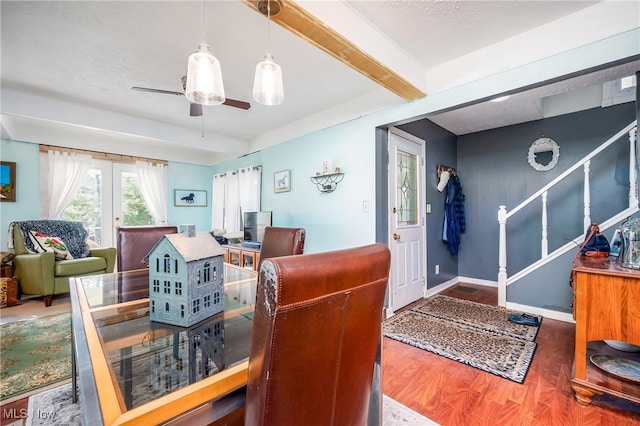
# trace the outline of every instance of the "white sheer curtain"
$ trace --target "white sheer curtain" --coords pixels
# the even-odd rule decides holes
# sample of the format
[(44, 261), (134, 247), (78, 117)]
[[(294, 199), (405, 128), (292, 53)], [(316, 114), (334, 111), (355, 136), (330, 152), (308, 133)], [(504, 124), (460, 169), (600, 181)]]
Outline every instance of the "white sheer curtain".
[(233, 233), (242, 231), (241, 226), (242, 223), (240, 213), (241, 215), (239, 188), (239, 173), (234, 171), (230, 171), (226, 173), (226, 190), (225, 194), (226, 216), (226, 227), (227, 233)]
[(166, 165), (162, 164), (158, 164), (154, 165), (151, 163), (143, 161), (136, 161), (135, 165), (137, 174), (136, 175), (141, 194), (154, 218), (156, 225), (167, 225), (167, 174)]
[(58, 219), (61, 215), (65, 208), (73, 198), (81, 185), (83, 179), (89, 171), (91, 159), (91, 155), (86, 155), (74, 153), (65, 153), (52, 151), (48, 151), (48, 188), (49, 196), (48, 219)]
[(218, 174), (213, 176), (212, 183), (212, 216), (211, 221), (212, 225), (212, 229), (226, 229), (224, 221), (225, 193), (226, 174)]
[(239, 170), (239, 180), (240, 202), (241, 212), (245, 212), (260, 211), (261, 182), (261, 168), (251, 166)]

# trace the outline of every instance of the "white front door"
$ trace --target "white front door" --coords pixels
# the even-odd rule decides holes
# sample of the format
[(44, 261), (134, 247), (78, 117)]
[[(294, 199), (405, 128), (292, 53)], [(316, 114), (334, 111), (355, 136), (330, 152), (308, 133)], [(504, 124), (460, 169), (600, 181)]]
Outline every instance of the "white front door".
[(392, 312), (423, 297), (425, 293), (426, 284), (424, 271), (426, 263), (425, 236), (425, 220), (423, 204), (425, 188), (424, 171), (424, 141), (392, 127), (389, 131), (389, 233), (389, 244), (391, 252), (390, 291), (390, 308)]

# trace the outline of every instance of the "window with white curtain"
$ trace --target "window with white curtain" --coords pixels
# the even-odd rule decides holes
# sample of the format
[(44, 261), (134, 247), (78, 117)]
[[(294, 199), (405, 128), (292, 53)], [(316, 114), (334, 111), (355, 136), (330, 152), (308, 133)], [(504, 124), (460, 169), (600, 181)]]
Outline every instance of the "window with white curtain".
[(114, 230), (115, 226), (130, 226), (166, 224), (167, 216), (167, 189), (166, 164), (152, 164), (147, 161), (116, 162), (111, 160), (108, 155), (99, 153), (73, 152), (61, 152), (41, 148), (41, 195), (42, 201), (41, 218), (74, 220), (83, 222), (89, 231), (90, 238), (100, 246), (114, 246)]
[(236, 170), (214, 175), (212, 182), (212, 229), (225, 229), (227, 233), (242, 232), (242, 216), (244, 212), (259, 211), (261, 207), (261, 166), (250, 166)]

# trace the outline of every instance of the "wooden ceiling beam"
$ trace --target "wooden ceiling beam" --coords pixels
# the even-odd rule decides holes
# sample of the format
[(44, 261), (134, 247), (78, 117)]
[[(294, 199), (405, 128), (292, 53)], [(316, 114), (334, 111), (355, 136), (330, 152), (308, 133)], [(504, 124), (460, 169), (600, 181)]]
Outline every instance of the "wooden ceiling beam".
[[(370, 55), (360, 49), (343, 36), (312, 15), (295, 2), (284, 0), (279, 0), (280, 12), (271, 16), (271, 20), (312, 45), (317, 47), (376, 83), (389, 90), (407, 101), (411, 101), (425, 97), (425, 93), (395, 72)], [(241, 0), (258, 13), (262, 13), (258, 9), (259, 0)]]

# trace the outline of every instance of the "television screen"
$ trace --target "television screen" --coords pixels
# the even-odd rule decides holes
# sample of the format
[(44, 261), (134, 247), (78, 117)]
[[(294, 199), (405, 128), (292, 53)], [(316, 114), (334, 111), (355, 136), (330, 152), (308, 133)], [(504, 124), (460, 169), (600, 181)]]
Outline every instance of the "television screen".
[(258, 242), (262, 242), (264, 235), (265, 228), (272, 225), (272, 211), (262, 211), (260, 212), (245, 212), (243, 217), (244, 223), (244, 241)]

